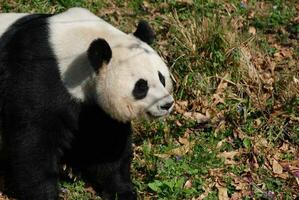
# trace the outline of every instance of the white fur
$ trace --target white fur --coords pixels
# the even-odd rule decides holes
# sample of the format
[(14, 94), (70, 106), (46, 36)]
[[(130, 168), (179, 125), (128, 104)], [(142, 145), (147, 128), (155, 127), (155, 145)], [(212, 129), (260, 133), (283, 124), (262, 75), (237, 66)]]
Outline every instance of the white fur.
[[(78, 100), (85, 101), (89, 98), (96, 98), (100, 106), (115, 119), (122, 121), (129, 121), (137, 117), (144, 116), (149, 112), (152, 116), (159, 117), (168, 114), (171, 109), (167, 111), (160, 109), (160, 106), (173, 101), (173, 97), (170, 95), (172, 88), (171, 81), (168, 69), (158, 54), (148, 45), (130, 34), (126, 34), (122, 32), (103, 20), (99, 18), (87, 10), (80, 8), (72, 8), (65, 12), (50, 18), (50, 39), (56, 56), (57, 56), (62, 79), (69, 92)], [(96, 75), (88, 62), (86, 52), (91, 42), (98, 38), (102, 38), (106, 40), (112, 49), (112, 58), (109, 64), (101, 67), (100, 72)], [(135, 83), (141, 78), (147, 80), (150, 88), (146, 97), (141, 100), (135, 100), (132, 94)], [(158, 70), (165, 76), (166, 84), (166, 88), (159, 81)]]
[(0, 37), (1, 37), (3, 33), (7, 30), (7, 28), (13, 24), (14, 22), (23, 17), (29, 14), (23, 13), (1, 13), (0, 16)]

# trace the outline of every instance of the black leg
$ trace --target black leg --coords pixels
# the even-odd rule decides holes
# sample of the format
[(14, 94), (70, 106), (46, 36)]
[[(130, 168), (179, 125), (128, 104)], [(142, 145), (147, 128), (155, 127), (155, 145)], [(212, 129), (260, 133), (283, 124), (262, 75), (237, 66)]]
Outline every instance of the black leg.
[(131, 160), (128, 155), (126, 158), (122, 158), (120, 161), (102, 164), (94, 165), (83, 171), (84, 178), (89, 182), (92, 183), (95, 189), (98, 193), (102, 193), (105, 200), (136, 200), (137, 196), (132, 183), (130, 176), (130, 166)]
[(48, 138), (49, 133), (39, 130), (34, 127), (29, 130), (25, 130), (17, 133), (11, 133), (9, 140), (9, 178), (8, 182), (16, 197), (20, 200), (58, 200), (58, 190), (57, 186), (58, 174), (57, 158), (58, 154), (54, 144)]

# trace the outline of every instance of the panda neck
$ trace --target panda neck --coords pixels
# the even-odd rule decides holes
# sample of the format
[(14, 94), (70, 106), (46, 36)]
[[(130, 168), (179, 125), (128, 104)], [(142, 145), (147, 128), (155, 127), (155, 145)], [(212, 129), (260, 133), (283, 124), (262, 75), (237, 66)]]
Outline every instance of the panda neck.
[[(68, 63), (68, 67), (64, 67), (60, 68), (61, 78), (63, 83), (65, 87), (71, 95), (73, 97), (81, 102), (87, 101), (88, 99), (92, 98), (94, 98), (89, 95), (93, 93), (92, 90), (94, 90), (94, 86), (93, 81), (95, 77), (95, 73), (91, 66), (87, 63), (89, 63), (86, 53), (84, 52), (75, 59), (69, 64)], [(62, 64), (64, 63), (60, 63), (60, 67)]]

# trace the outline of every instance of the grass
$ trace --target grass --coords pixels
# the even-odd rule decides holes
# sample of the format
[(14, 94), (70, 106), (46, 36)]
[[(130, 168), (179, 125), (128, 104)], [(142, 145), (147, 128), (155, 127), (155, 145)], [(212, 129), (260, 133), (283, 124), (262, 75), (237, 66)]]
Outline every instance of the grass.
[[(269, 0), (258, 1), (218, 0), (142, 1), (138, 0), (92, 1), (61, 0), (57, 1), (37, 0), (26, 1), (18, 0), (1, 0), (0, 9), (4, 12), (59, 12), (73, 6), (82, 6), (90, 9), (95, 13), (126, 32), (131, 32), (139, 19), (147, 19), (153, 26), (157, 33), (157, 40), (153, 47), (166, 59), (174, 77), (176, 105), (175, 111), (166, 119), (154, 122), (134, 121), (134, 159), (132, 165), (134, 183), (140, 199), (221, 199), (299, 199), (299, 65), (299, 8), (295, 1)], [(63, 199), (99, 199), (90, 188), (79, 180), (72, 182), (61, 182)]]

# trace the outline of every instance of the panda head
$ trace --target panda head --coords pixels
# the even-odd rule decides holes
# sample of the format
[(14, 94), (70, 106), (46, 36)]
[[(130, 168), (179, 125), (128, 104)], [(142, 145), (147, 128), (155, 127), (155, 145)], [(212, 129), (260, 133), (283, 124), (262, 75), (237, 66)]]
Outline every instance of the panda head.
[(106, 113), (110, 114), (113, 119), (125, 122), (138, 118), (158, 118), (166, 115), (170, 113), (174, 104), (174, 100), (172, 96), (172, 83), (168, 68), (161, 58), (149, 45), (153, 41), (154, 35), (152, 30), (146, 22), (142, 21), (139, 24), (134, 34), (120, 36), (114, 40), (113, 47), (106, 40), (99, 38), (93, 41), (90, 45), (87, 54), (90, 63), (94, 70), (96, 75), (93, 82), (93, 87), (95, 91), (95, 97), (96, 101)]

